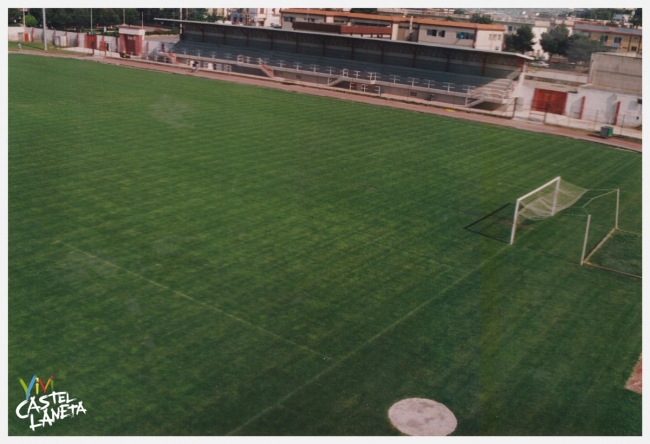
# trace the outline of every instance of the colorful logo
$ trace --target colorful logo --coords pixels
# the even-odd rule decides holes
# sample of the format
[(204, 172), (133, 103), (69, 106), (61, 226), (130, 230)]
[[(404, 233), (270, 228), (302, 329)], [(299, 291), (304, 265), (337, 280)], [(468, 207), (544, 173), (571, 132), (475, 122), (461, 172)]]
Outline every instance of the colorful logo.
[[(16, 415), (22, 419), (30, 419), (30, 427), (34, 432), (36, 428), (47, 425), (52, 426), (56, 420), (68, 418), (73, 418), (81, 413), (86, 414), (86, 410), (83, 406), (83, 402), (79, 401), (75, 403), (76, 399), (69, 396), (68, 392), (56, 392), (54, 389), (54, 375), (50, 376), (46, 381), (34, 374), (28, 386), (22, 378), (18, 379), (25, 393), (25, 400), (20, 403), (16, 408)], [(35, 389), (35, 395), (39, 395), (39, 387), (43, 394), (39, 396), (30, 396), (34, 387)], [(48, 388), (51, 388), (51, 393), (47, 394)], [(35, 419), (35, 415), (40, 415), (40, 417)]]
[(25, 399), (28, 400), (32, 389), (36, 382), (36, 394), (39, 395), (39, 385), (42, 389), (43, 393), (47, 393), (46, 392), (51, 383), (52, 389), (54, 392), (54, 377), (52, 374), (45, 385), (43, 385), (42, 379), (34, 375), (28, 387), (21, 377), (19, 380), (25, 392)]

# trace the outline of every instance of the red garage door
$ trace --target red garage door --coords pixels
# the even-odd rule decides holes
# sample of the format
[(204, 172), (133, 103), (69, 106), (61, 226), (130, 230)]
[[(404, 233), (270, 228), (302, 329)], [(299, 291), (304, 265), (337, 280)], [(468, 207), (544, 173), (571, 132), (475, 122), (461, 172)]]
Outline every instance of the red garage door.
[(97, 49), (97, 35), (94, 35), (86, 34), (85, 41), (85, 47), (88, 49)]
[(136, 52), (136, 37), (131, 35), (126, 35), (125, 45), (126, 47), (124, 52), (131, 54), (135, 54)]
[(541, 89), (535, 89), (532, 107), (533, 111), (539, 111), (562, 115), (564, 114), (567, 98), (567, 92), (563, 92)]

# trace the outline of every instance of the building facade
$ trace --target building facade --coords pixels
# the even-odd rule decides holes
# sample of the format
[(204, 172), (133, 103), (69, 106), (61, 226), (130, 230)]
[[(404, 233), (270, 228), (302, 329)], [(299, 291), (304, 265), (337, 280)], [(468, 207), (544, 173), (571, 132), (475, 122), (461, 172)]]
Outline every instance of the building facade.
[(545, 53), (540, 43), (542, 34), (549, 32), (551, 25), (550, 21), (532, 20), (495, 20), (495, 24), (498, 24), (504, 26), (506, 35), (516, 34), (519, 28), (525, 26), (529, 26), (531, 29), (534, 36), (533, 41), (533, 50), (528, 52), (525, 54), (531, 56), (538, 58), (545, 59), (545, 60), (549, 58), (549, 54)]
[(633, 53), (642, 54), (642, 30), (632, 28), (612, 27), (581, 23), (574, 23), (574, 33), (586, 36), (593, 40), (599, 41), (611, 51), (627, 53)]
[(289, 8), (281, 10), (282, 22), (282, 29), (318, 32), (326, 32), (364, 37), (383, 38), (399, 41), (406, 41), (445, 46), (461, 47), (475, 49), (502, 51), (504, 42), (505, 28), (501, 25), (488, 25), (482, 24), (429, 19), (425, 18), (352, 13), (341, 11), (329, 11), (309, 9), (297, 9)]
[(280, 8), (230, 8), (228, 15), (233, 24), (241, 24), (246, 26), (269, 27), (281, 27), (281, 21)]

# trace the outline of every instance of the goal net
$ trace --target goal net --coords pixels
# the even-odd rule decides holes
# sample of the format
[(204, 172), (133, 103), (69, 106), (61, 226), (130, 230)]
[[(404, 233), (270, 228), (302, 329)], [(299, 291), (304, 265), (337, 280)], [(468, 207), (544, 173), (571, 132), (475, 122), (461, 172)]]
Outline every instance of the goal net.
[(521, 220), (525, 219), (534, 220), (541, 220), (552, 216), (576, 203), (588, 189), (583, 188), (563, 180), (559, 176), (536, 189), (517, 199), (511, 235), (510, 244), (514, 243), (517, 226)]

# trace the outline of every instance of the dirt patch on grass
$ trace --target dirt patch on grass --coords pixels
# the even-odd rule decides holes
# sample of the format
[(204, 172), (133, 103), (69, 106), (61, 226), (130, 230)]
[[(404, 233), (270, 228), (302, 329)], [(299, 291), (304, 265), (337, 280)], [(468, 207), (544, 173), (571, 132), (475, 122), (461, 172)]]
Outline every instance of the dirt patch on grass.
[(444, 405), (432, 400), (420, 398), (409, 398), (400, 401), (391, 406), (388, 413), (391, 423), (401, 432), (407, 435), (416, 436), (446, 436), (453, 432), (457, 426), (457, 421), (455, 415)]
[(640, 394), (642, 393), (642, 355), (641, 355), (626, 385), (626, 389), (633, 391)]

